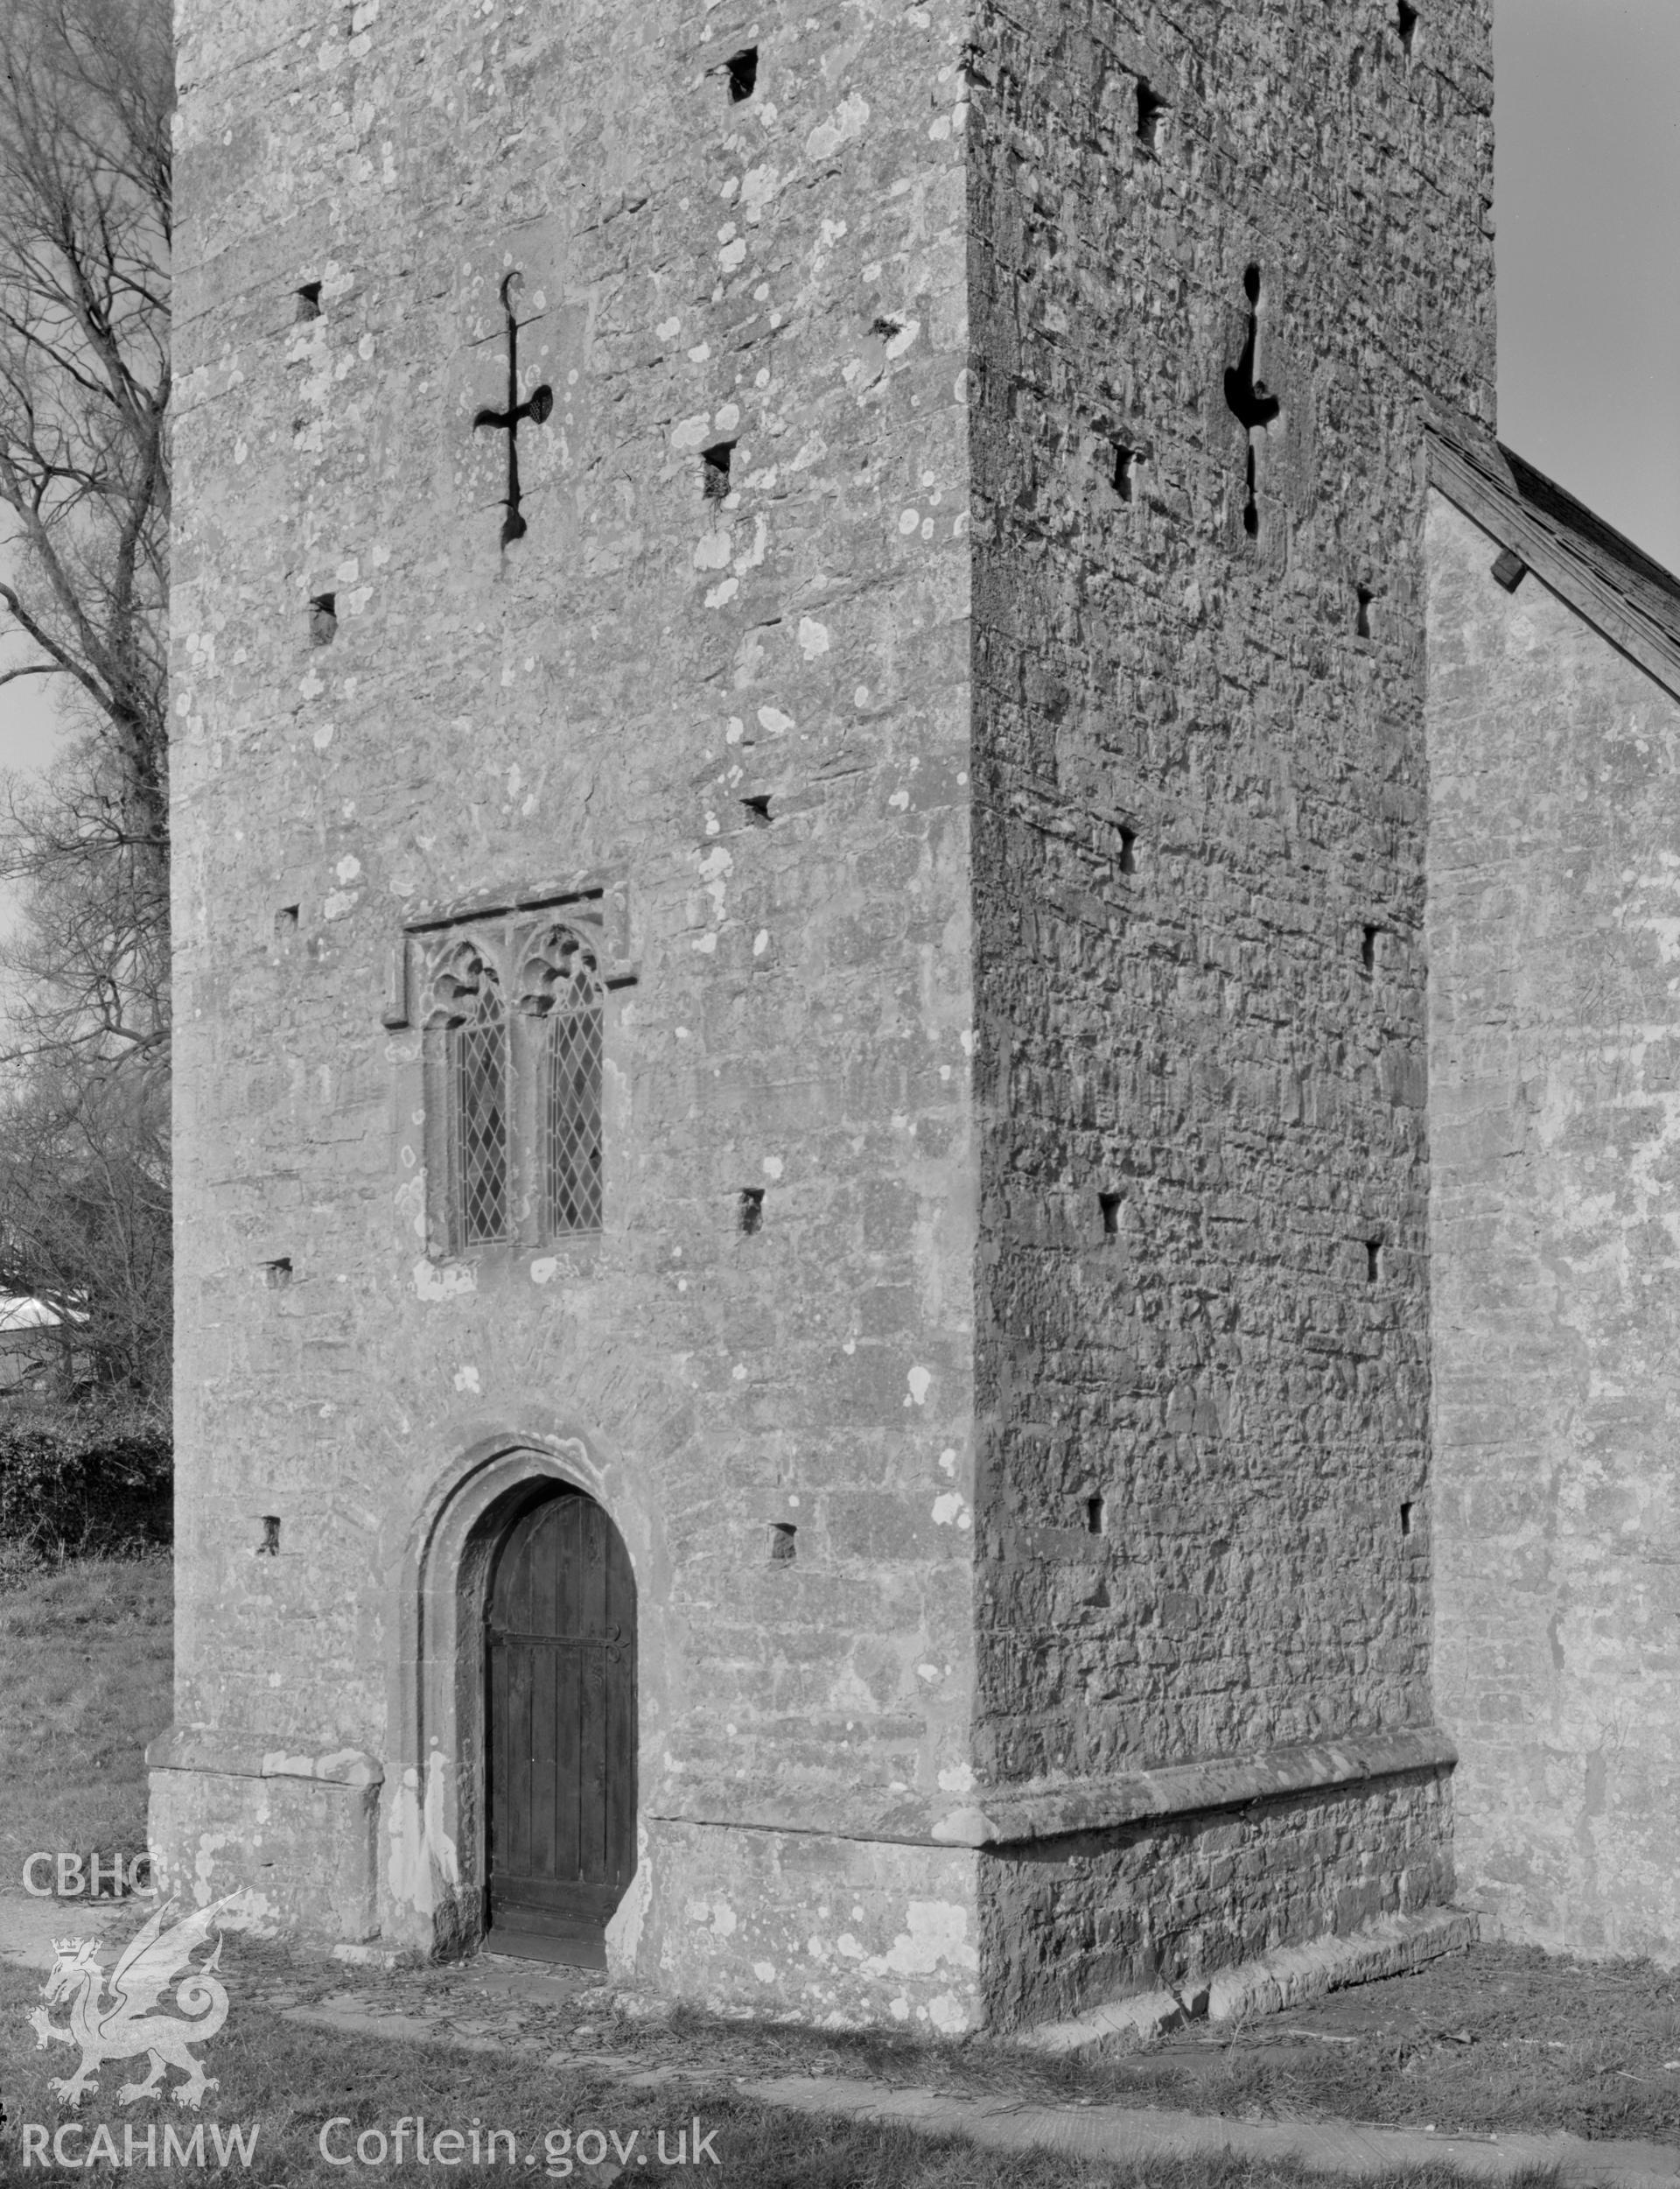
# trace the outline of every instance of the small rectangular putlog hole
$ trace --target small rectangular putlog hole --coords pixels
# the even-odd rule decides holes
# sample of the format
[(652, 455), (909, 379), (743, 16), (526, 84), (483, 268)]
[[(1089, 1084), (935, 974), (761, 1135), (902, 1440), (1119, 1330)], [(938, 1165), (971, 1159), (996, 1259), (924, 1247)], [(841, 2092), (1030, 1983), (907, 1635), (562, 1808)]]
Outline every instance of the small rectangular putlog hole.
[(1136, 134), (1138, 144), (1150, 154), (1159, 154), (1163, 121), (1166, 109), (1165, 102), (1152, 88), (1146, 80), (1139, 78), (1137, 86), (1137, 110)]
[(265, 1285), (271, 1289), (284, 1288), (291, 1283), (294, 1266), (289, 1257), (279, 1257), (266, 1262), (262, 1266)]
[(321, 316), (322, 283), (317, 281), (303, 284), (295, 292), (295, 318), (298, 322), (310, 321)]
[(1414, 1506), (1410, 1501), (1404, 1501), (1399, 1506), (1400, 1531), (1403, 1538), (1410, 1537), (1413, 1532), (1413, 1522)]
[(285, 942), (296, 935), (298, 927), (300, 908), (297, 903), (278, 908), (274, 917), (274, 930), (276, 940)]
[(743, 1235), (756, 1235), (762, 1228), (765, 1189), (760, 1188), (742, 1189), (738, 1196), (738, 1228)]
[(262, 1516), (261, 1521), (262, 1537), (256, 1547), (256, 1555), (274, 1557), (279, 1554), (281, 1523), (278, 1516)]
[(1124, 1196), (1120, 1192), (1102, 1191), (1098, 1196), (1102, 1232), (1105, 1237), (1116, 1237), (1122, 1230), (1124, 1203)]
[(309, 607), (309, 635), (311, 643), (318, 646), (328, 644), (335, 638), (338, 624), (335, 593), (325, 593), (311, 598)]
[(752, 96), (756, 87), (759, 60), (759, 48), (752, 46), (741, 50), (729, 58), (725, 65), (730, 100), (737, 104)]
[(1366, 1271), (1367, 1282), (1374, 1284), (1379, 1282), (1382, 1273), (1382, 1244), (1379, 1238), (1365, 1241)]
[(702, 482), (704, 497), (710, 501), (723, 501), (731, 490), (732, 458), (736, 444), (732, 439), (716, 443), (702, 451)]
[(1093, 1535), (1101, 1535), (1106, 1533), (1106, 1512), (1104, 1500), (1099, 1493), (1087, 1498), (1085, 1501), (1085, 1521), (1087, 1532)]
[(1491, 567), (1494, 579), (1506, 592), (1514, 593), (1528, 572), (1528, 565), (1513, 551), (1506, 548), (1496, 558)]
[(796, 1557), (796, 1524), (784, 1522), (770, 1523), (768, 1533), (768, 1557), (772, 1563), (792, 1562)]
[(741, 802), (750, 825), (762, 827), (769, 825), (771, 821), (771, 799), (768, 794), (760, 794), (744, 797)]

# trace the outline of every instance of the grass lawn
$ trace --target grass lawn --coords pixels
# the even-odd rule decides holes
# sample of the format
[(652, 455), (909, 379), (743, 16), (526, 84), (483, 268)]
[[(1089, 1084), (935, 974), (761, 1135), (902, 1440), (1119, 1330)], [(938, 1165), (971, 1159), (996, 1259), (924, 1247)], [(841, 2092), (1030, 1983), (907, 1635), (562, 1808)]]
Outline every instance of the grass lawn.
[(134, 1854), (145, 1848), (146, 1791), (144, 1748), (172, 1719), (172, 1576), (165, 1554), (135, 1560), (94, 1559), (28, 1572), (8, 1571), (0, 1591), (0, 1752), (6, 1759), (5, 1798), (0, 1804), (0, 1891), (20, 1891), (24, 1861), (35, 1850)]
[[(459, 2180), (570, 2180), (580, 2189), (603, 2189), (621, 2170), (610, 2142), (604, 2163), (588, 2164), (595, 2148), (586, 2136), (617, 2137), (629, 2154), (622, 2181), (717, 2182), (721, 2189), (1332, 2189), (1335, 2178), (1283, 2165), (1208, 2158), (1115, 2168), (1056, 2154), (999, 2153), (907, 2130), (780, 2113), (743, 2100), (722, 2081), (635, 2090), (580, 2070), (550, 2071), (516, 2055), (463, 2054), (438, 2047), (313, 2031), (234, 2000), (226, 2028), (205, 2048), (205, 2066), (220, 2079), (201, 2108), (207, 2170), (214, 2166), (216, 2127), (232, 2157), (228, 2178), (295, 2189), (350, 2182), (437, 2188), (438, 2167), (416, 2164), (410, 2135), (400, 2165), (388, 2157), (392, 2131), (404, 2117), (424, 2116), (429, 2137), (451, 2129), (463, 2134)], [(38, 1975), (0, 1966), (0, 2044), (9, 2124), (0, 2134), (0, 2176), (10, 2189), (85, 2181), (82, 2171), (24, 2164), (24, 2124), (55, 2126), (65, 2115), (46, 2085), (74, 2060), (63, 2045), (38, 2052), (24, 2017), (39, 1999)], [(107, 2122), (121, 2154), (127, 2124), (143, 2153), (147, 2126), (156, 2127), (160, 2163), (164, 2126), (188, 2136), (200, 2117), (153, 2099), (118, 2107), (114, 2092), (128, 2070), (108, 2067), (80, 2112), (91, 2141), (95, 2123)], [(324, 2126), (332, 2121), (328, 2150), (342, 2159), (367, 2130), (386, 2137), (388, 2159), (333, 2166), (319, 2148)], [(1436, 2166), (1381, 2178), (1392, 2189), (1446, 2189), (1462, 2178)], [(513, 2134), (514, 2160), (499, 2143), (494, 2166), (470, 2164), (473, 2127)], [(248, 2167), (226, 2141), (234, 2129), (256, 2134)], [(696, 2166), (688, 2140), (696, 2116), (708, 2143)], [(248, 1948), (230, 1940), (227, 1967)], [(185, 2168), (164, 2178), (193, 2178)]]
[(1112, 2102), (1190, 2108), (1228, 2115), (1299, 2119), (1338, 2116), (1387, 2125), (1432, 2124), (1441, 2129), (1565, 2131), (1594, 2139), (1635, 2138), (1680, 2145), (1680, 1975), (1643, 1961), (1587, 1962), (1492, 1941), (1432, 1961), (1410, 1975), (1349, 1989), (1238, 2029), (1201, 2027), (1094, 2064), (1066, 2063), (1059, 2072), (1065, 2088)]

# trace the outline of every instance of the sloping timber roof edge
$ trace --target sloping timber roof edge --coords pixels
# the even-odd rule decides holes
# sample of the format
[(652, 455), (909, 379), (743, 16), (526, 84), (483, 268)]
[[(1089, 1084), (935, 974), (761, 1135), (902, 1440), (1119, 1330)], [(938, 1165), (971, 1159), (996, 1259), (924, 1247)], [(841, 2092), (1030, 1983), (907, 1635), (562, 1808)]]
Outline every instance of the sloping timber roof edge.
[(1558, 486), (1490, 436), (1436, 418), (1429, 422), (1429, 481), (1502, 547), (1513, 551), (1536, 576), (1614, 646), (1680, 701), (1680, 581)]

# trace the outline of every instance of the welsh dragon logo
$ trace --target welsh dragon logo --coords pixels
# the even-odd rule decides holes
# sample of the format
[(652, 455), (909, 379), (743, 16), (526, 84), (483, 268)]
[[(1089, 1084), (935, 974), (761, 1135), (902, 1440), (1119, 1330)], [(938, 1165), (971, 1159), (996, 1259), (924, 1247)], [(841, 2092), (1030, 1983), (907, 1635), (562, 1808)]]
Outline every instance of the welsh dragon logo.
[[(228, 1993), (214, 1974), (220, 1961), (221, 1938), (206, 1960), (195, 1967), (190, 1959), (215, 1926), (245, 1927), (239, 1909), (246, 1896), (235, 1893), (164, 1927), (179, 1906), (176, 1899), (161, 1905), (125, 1947), (108, 1979), (97, 1961), (98, 1940), (72, 1938), (54, 1941), (55, 1961), (42, 1990), (46, 2004), (30, 2014), (39, 2050), (53, 2040), (80, 2048), (81, 2061), (72, 2076), (51, 2079), (49, 2088), (69, 2106), (100, 2087), (94, 2073), (104, 2063), (147, 2055), (150, 2071), (145, 2080), (124, 2084), (116, 2094), (124, 2105), (156, 2093), (171, 2066), (187, 2078), (171, 2090), (174, 2102), (197, 2108), (206, 2090), (219, 2087), (216, 2079), (207, 2077), (189, 2045), (206, 2042), (220, 2030), (228, 2014)], [(179, 1975), (173, 2000), (186, 2019), (154, 2010), (171, 1981)], [(48, 2008), (68, 1999), (68, 2027), (57, 2026), (49, 2019)]]

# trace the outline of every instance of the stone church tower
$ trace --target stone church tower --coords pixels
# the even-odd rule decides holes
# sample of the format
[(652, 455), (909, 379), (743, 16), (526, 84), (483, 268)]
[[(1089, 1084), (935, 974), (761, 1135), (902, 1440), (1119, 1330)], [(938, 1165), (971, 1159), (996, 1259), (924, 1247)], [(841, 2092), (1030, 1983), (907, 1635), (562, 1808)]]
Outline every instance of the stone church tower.
[(181, 1584), (177, 1723), (153, 1748), (153, 1832), (170, 1873), (200, 1897), (252, 1885), (280, 1923), (351, 1947), (551, 1952), (764, 2011), (956, 2029), (1050, 2014), (1449, 1894), (1451, 1751), (1432, 1715), (1424, 1130), (1423, 575), (1426, 414), (1492, 422), (1491, 82), (1487, 0), (1150, 0), (623, 5), (182, 0), (176, 635)]

